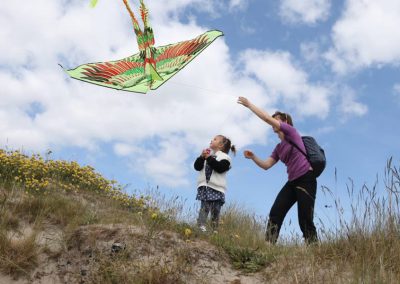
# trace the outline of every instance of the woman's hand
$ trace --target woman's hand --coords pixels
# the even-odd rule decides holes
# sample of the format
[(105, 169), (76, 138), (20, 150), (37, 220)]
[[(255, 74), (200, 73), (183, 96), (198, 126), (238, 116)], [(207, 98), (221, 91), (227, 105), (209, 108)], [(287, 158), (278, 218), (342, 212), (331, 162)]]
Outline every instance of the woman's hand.
[(255, 156), (253, 152), (249, 150), (246, 150), (242, 153), (244, 153), (245, 158), (250, 159), (254, 159)]
[(239, 97), (237, 102), (242, 105), (246, 107), (249, 107), (251, 103), (250, 102), (247, 98), (243, 97)]

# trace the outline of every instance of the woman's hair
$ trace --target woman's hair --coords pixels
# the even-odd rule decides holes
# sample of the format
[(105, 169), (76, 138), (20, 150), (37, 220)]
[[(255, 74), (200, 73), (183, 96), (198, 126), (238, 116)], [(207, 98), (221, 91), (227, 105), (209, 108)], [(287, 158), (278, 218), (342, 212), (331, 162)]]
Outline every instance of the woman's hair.
[(293, 126), (292, 116), (291, 118), (290, 114), (278, 111), (276, 111), (272, 116), (274, 119), (277, 116), (279, 116), (282, 121), (285, 122), (290, 125)]
[(223, 146), (222, 151), (226, 153), (227, 154), (229, 154), (229, 152), (231, 149), (235, 156), (236, 154), (236, 149), (235, 145), (232, 145), (231, 140), (226, 137), (223, 135), (217, 135), (222, 138), (222, 142)]

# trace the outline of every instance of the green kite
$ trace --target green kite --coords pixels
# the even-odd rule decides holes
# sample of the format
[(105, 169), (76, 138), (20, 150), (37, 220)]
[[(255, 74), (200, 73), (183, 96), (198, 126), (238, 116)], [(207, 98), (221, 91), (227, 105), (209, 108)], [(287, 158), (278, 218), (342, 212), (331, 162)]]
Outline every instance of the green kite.
[[(163, 84), (183, 68), (213, 42), (217, 38), (223, 35), (222, 31), (214, 30), (208, 31), (193, 39), (159, 47), (154, 47), (154, 34), (149, 22), (148, 10), (142, 0), (140, 0), (140, 12), (144, 28), (142, 30), (138, 22), (127, 1), (128, 0), (122, 0), (132, 19), (133, 26), (139, 48), (139, 52), (133, 55), (120, 60), (105, 62), (92, 63), (84, 64), (72, 69), (66, 71), (71, 77), (80, 80), (90, 83), (119, 90), (141, 93), (146, 93), (149, 89), (154, 90)], [(95, 6), (97, 2), (92, 0), (90, 5)]]

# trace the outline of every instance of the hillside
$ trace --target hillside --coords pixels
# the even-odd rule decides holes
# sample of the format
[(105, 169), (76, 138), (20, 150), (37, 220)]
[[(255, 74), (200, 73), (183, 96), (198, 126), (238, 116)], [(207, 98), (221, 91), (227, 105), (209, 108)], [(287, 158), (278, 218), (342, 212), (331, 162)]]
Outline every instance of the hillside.
[(123, 187), (115, 181), (107, 180), (89, 166), (81, 166), (74, 162), (49, 160), (38, 155), (28, 156), (18, 152), (0, 151), (0, 283), (194, 283), (397, 283), (400, 278), (400, 242), (398, 193), (399, 179), (398, 170), (388, 162), (387, 172), (386, 195), (377, 194), (377, 188), (362, 188), (358, 194), (350, 191), (352, 199), (355, 195), (354, 206), (355, 210), (351, 220), (340, 220), (341, 228), (334, 232), (321, 231), (322, 240), (318, 245), (306, 246), (293, 239), (271, 247), (263, 239), (263, 224), (252, 215), (241, 211), (238, 206), (231, 205), (225, 208), (219, 230), (217, 234), (202, 233), (197, 230), (195, 224), (178, 221), (177, 216), (181, 207), (176, 204), (158, 200), (159, 196), (131, 196), (123, 192)]

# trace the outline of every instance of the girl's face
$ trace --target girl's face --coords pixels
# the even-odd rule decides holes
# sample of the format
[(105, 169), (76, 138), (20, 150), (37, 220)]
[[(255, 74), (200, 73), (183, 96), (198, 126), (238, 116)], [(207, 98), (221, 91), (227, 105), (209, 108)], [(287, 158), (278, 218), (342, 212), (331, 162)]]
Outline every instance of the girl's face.
[(222, 138), (221, 136), (216, 136), (211, 140), (210, 144), (210, 148), (215, 151), (221, 150), (223, 145)]

